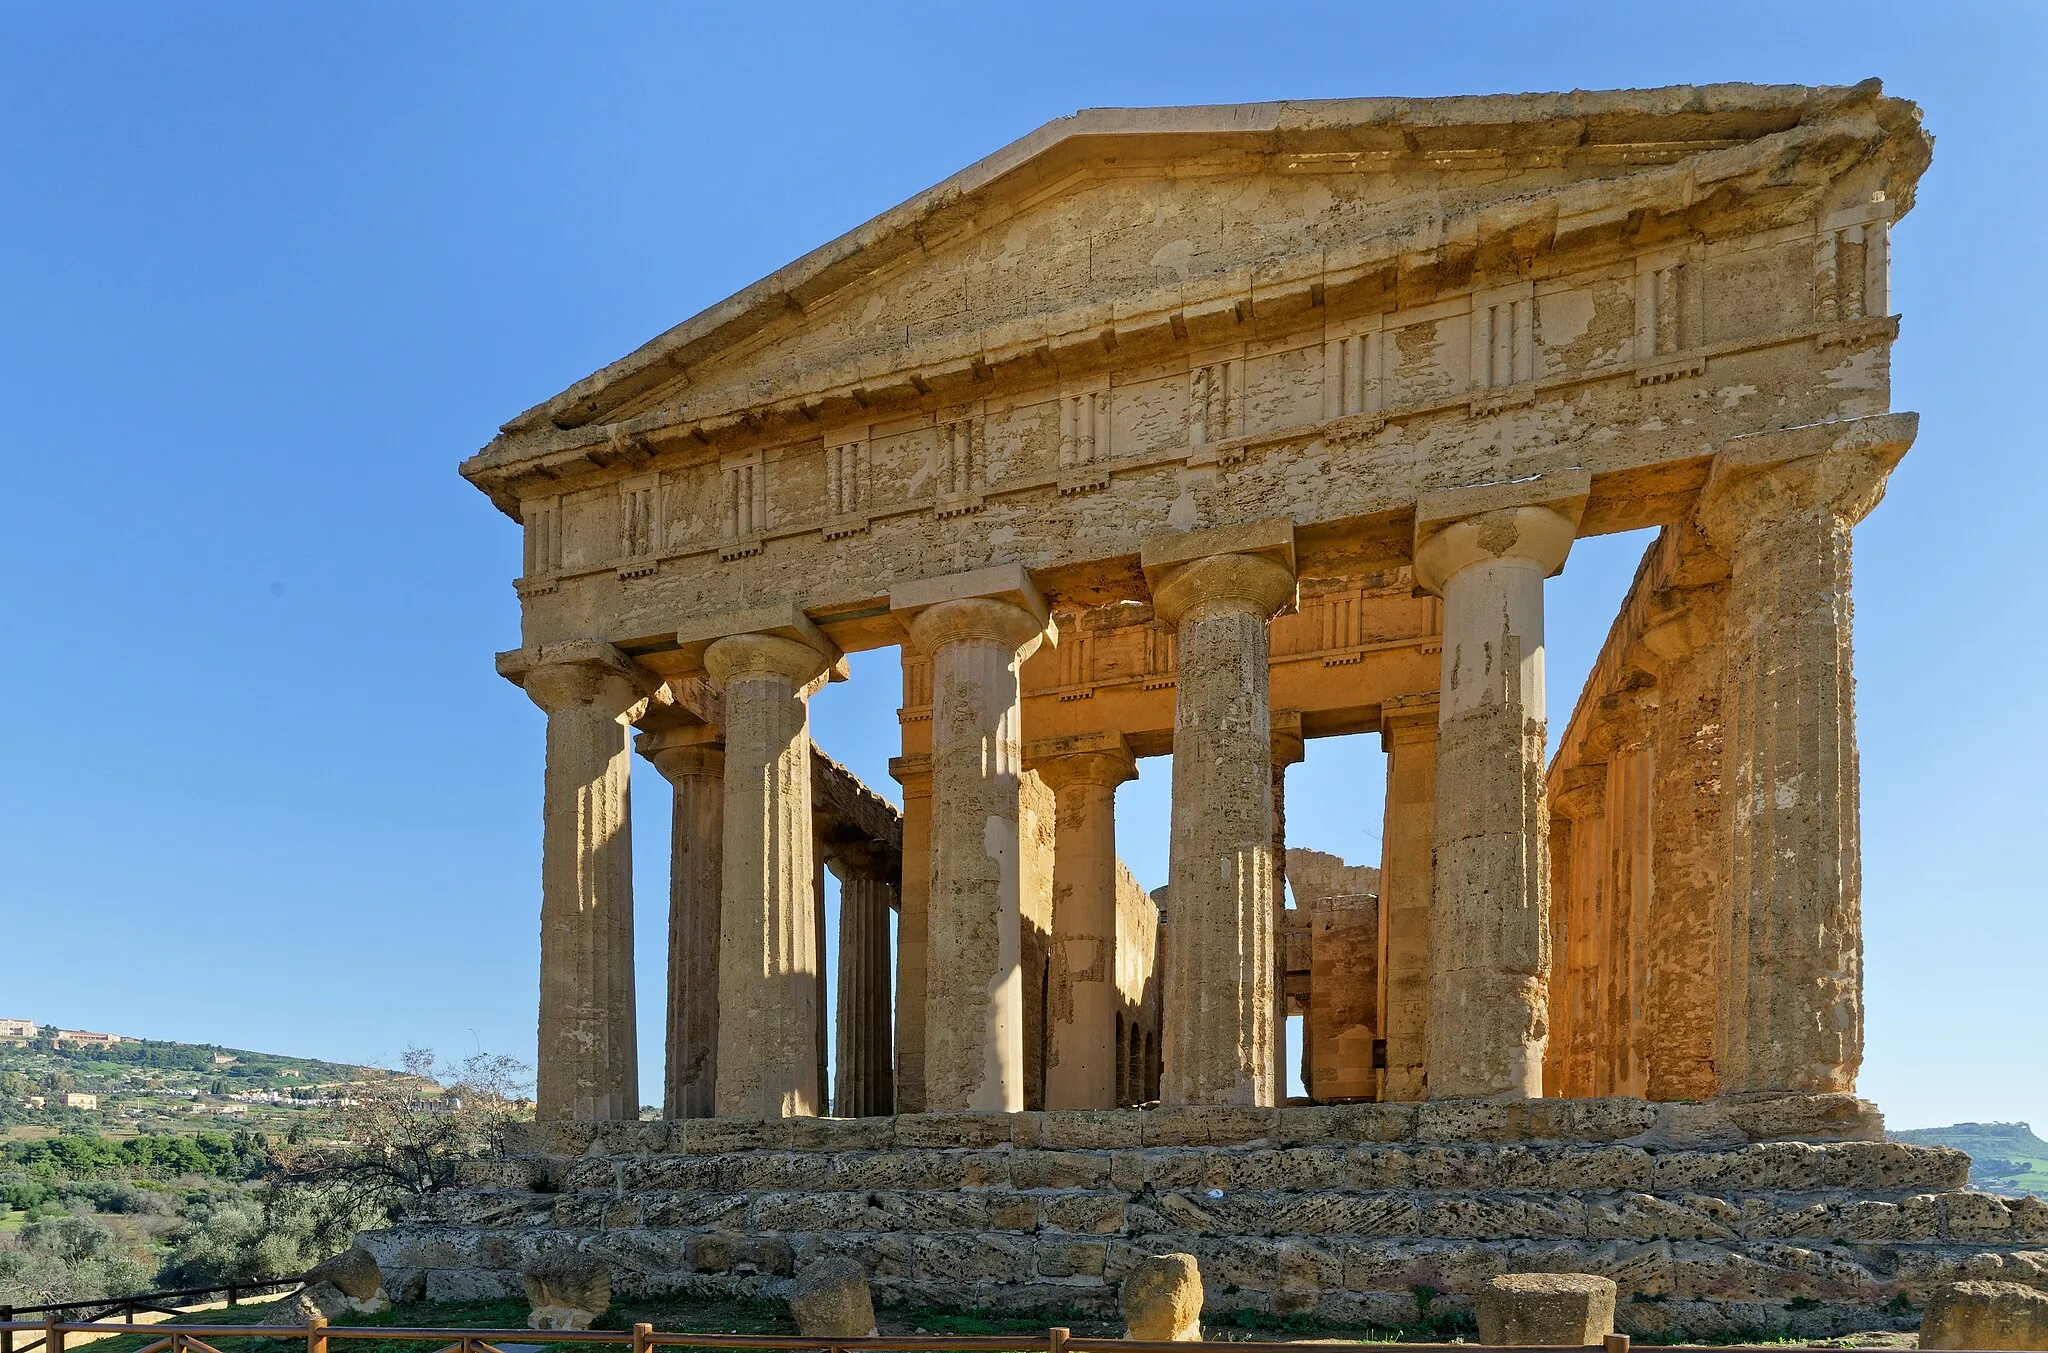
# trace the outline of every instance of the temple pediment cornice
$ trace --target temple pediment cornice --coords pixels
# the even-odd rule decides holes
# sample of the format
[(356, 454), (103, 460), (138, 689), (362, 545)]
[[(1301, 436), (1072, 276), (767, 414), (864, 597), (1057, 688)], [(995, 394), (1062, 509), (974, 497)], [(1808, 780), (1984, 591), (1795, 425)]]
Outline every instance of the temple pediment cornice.
[[(1311, 323), (1311, 310), (1392, 311), (1434, 304), (1473, 290), (1629, 262), (1645, 252), (1815, 226), (1816, 218), (1879, 200), (1891, 217), (1906, 210), (1929, 149), (1912, 104), (1882, 97), (1874, 84), (1828, 90), (1739, 87), (1461, 100), (1356, 100), (1204, 109), (1100, 110), (1057, 121), (735, 295), (514, 420), (463, 471), (511, 512), (522, 480), (561, 478), (675, 449), (820, 436), (837, 422), (864, 421), (1128, 365), (1171, 361), (1177, 349), (1260, 341)], [(1107, 177), (1173, 178), (1249, 172), (1279, 177), (1394, 175), (1414, 180), (1357, 209), (1340, 231), (1305, 229), (1287, 240), (1218, 250), (1155, 285), (1099, 286), (1073, 303), (1025, 294), (973, 314), (903, 328), (901, 341), (788, 355), (828, 323), (841, 326), (862, 289), (906, 285), (942, 251), (998, 233), (1050, 200)], [(1549, 169), (1491, 182), (1488, 169)]]

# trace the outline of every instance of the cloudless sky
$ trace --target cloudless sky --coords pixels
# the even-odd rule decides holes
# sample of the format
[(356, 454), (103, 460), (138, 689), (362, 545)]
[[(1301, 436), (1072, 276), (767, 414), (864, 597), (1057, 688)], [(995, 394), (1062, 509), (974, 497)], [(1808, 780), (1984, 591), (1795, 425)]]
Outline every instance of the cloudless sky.
[[(1922, 436), (1857, 539), (1857, 645), (1863, 778), (1869, 1054), (1861, 1086), (1901, 1126), (2019, 1117), (2048, 1128), (2044, 785), (2041, 412), (2048, 274), (2041, 261), (2043, 9), (2024, 4), (1319, 4), (971, 5), (97, 4), (0, 2), (0, 1016), (338, 1059), (389, 1063), (407, 1045), (534, 1053), (542, 717), (490, 664), (517, 641), (518, 530), (455, 472), (501, 422), (720, 298), (1041, 124), (1080, 107), (1601, 88), (1718, 81), (1847, 83), (1875, 75), (1922, 106), (1939, 143), (1915, 210), (1894, 233), (1895, 407), (1923, 412)], [(1288, 782), (1292, 840), (1376, 861), (1383, 761), (1374, 738), (1316, 742)], [(1561, 728), (1647, 537), (1582, 540), (1550, 593), (1552, 728)], [(664, 784), (636, 765), (643, 1100), (658, 1103), (667, 819)], [(819, 741), (891, 797), (896, 662), (874, 653), (814, 704)], [(1165, 881), (1168, 762), (1153, 760), (1120, 796), (1120, 849), (1147, 886)]]

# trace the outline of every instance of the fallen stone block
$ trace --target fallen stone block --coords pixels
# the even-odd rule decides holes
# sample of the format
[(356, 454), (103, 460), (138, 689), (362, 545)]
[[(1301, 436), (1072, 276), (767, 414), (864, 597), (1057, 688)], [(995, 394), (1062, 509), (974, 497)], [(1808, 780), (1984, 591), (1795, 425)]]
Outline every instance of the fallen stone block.
[(2048, 1294), (2020, 1283), (1993, 1281), (1963, 1281), (1941, 1285), (1930, 1295), (1921, 1326), (1920, 1348), (1942, 1350), (2048, 1350)]
[(304, 1288), (292, 1298), (293, 1309), (304, 1319), (316, 1315), (331, 1322), (348, 1313), (372, 1314), (389, 1309), (391, 1303), (383, 1287), (381, 1273), (374, 1258), (361, 1247), (353, 1247), (314, 1266), (304, 1277)]
[(792, 1281), (788, 1306), (801, 1334), (808, 1337), (867, 1337), (878, 1333), (867, 1274), (860, 1263), (846, 1256), (826, 1257), (805, 1266)]
[(1181, 1253), (1148, 1256), (1136, 1264), (1121, 1284), (1120, 1303), (1126, 1326), (1125, 1338), (1148, 1341), (1201, 1341), (1200, 1317), (1204, 1296), (1198, 1261), (1193, 1255)]
[(579, 1256), (534, 1266), (521, 1274), (530, 1310), (529, 1329), (587, 1330), (611, 1305), (611, 1280), (608, 1268)]
[(1490, 1277), (1477, 1294), (1476, 1309), (1481, 1344), (1492, 1346), (1583, 1346), (1601, 1343), (1606, 1335), (1613, 1333), (1617, 1285), (1612, 1279), (1588, 1274), (1529, 1273)]

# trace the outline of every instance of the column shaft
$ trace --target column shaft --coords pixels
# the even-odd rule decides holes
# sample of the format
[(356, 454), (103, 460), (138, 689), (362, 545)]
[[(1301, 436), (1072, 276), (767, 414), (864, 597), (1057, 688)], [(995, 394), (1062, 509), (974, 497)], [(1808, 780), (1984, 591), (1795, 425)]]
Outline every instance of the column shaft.
[(1859, 787), (1851, 663), (1850, 522), (1826, 506), (1780, 516), (1754, 519), (1734, 542), (1728, 612), (1724, 766), (1731, 895), (1722, 938), (1728, 966), (1718, 1066), (1722, 1091), (1836, 1091), (1852, 1089), (1862, 1050)]
[(924, 1112), (924, 1070), (927, 997), (927, 944), (931, 869), (931, 778), (927, 759), (896, 758), (890, 769), (903, 791), (903, 866), (898, 909), (895, 1032), (895, 1085), (897, 1113)]
[(913, 640), (932, 656), (932, 773), (931, 879), (927, 924), (924, 1108), (1022, 1111), (1025, 1097), (1020, 870), (1024, 847), (1019, 799), (1021, 773), (1019, 667), (1043, 634), (1044, 621), (1017, 605), (987, 597), (944, 601), (919, 612), (912, 623)]
[(544, 1120), (596, 1121), (637, 1118), (639, 1110), (634, 993), (628, 723), (641, 701), (620, 657), (606, 650), (609, 659), (540, 665), (521, 673), (526, 691), (548, 713), (545, 773), (537, 1116)]
[(889, 940), (890, 886), (863, 870), (839, 867), (841, 907), (840, 911), (834, 1106), (837, 1117), (869, 1117), (893, 1112), (889, 987)]
[(714, 745), (682, 743), (660, 731), (641, 733), (638, 747), (672, 785), (672, 817), (664, 1116), (671, 1119), (711, 1117), (716, 1113), (715, 1088), (724, 810), (723, 751)]
[(807, 701), (812, 682), (824, 671), (824, 657), (798, 640), (755, 634), (719, 639), (705, 652), (705, 666), (724, 693), (726, 748), (716, 1107), (720, 1117), (776, 1117), (816, 1114), (822, 1109), (815, 1008), (819, 990), (813, 859), (812, 772)]
[(1430, 1002), (1429, 918), (1432, 895), (1437, 764), (1437, 712), (1434, 703), (1383, 718), (1382, 743), (1387, 756), (1387, 782), (1382, 840), (1381, 953), (1381, 1014), (1386, 1052), (1380, 1097), (1390, 1101), (1418, 1101), (1426, 1097), (1427, 1026)]
[(1267, 621), (1294, 593), (1293, 573), (1268, 557), (1217, 554), (1182, 565), (1154, 585), (1155, 609), (1178, 628), (1169, 902), (1174, 944), (1165, 973), (1163, 1103), (1274, 1105), (1278, 1099), (1278, 905), (1274, 839)]
[(1051, 958), (1047, 1016), (1048, 1040), (1046, 1107), (1050, 1109), (1117, 1108), (1120, 1082), (1128, 1080), (1128, 1067), (1119, 1068), (1117, 1026), (1122, 999), (1118, 986), (1117, 863), (1114, 802), (1116, 785), (1135, 776), (1135, 761), (1122, 748), (1038, 757), (1036, 770), (1056, 795)]
[(1458, 521), (1417, 549), (1417, 577), (1444, 597), (1445, 622), (1438, 753), (1444, 791), (1436, 798), (1435, 887), (1430, 946), (1432, 999), (1427, 1078), (1431, 1098), (1540, 1096), (1547, 1033), (1549, 956), (1547, 829), (1543, 777), (1545, 749), (1543, 631), (1543, 579), (1561, 564), (1576, 529), (1572, 519), (1542, 506), (1496, 509)]
[[(1653, 893), (1649, 964), (1648, 1096), (1658, 1100), (1698, 1100), (1715, 1093), (1714, 1034), (1723, 982), (1719, 927), (1727, 893), (1722, 875), (1722, 772), (1721, 671), (1725, 653), (1720, 638), (1725, 621), (1725, 587), (1689, 588), (1682, 601), (1684, 619), (1661, 631), (1669, 642), (1656, 671), (1659, 694), (1655, 731), (1655, 784), (1653, 792)], [(1658, 629), (1645, 634), (1645, 644), (1657, 645)]]

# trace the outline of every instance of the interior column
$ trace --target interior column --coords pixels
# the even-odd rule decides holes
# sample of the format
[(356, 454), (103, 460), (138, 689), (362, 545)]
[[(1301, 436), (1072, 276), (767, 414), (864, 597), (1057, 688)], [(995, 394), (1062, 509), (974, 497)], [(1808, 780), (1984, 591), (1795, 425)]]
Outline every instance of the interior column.
[(1426, 1057), (1429, 1004), (1429, 918), (1433, 883), (1438, 707), (1436, 698), (1404, 697), (1382, 708), (1381, 744), (1387, 758), (1385, 807), (1382, 838), (1380, 1004), (1385, 1053), (1380, 1095), (1383, 1100), (1409, 1102), (1426, 1098)]
[(1568, 511), (1549, 505), (1496, 505), (1501, 489), (1519, 496), (1544, 486), (1532, 482), (1438, 495), (1418, 507), (1416, 580), (1445, 601), (1438, 756), (1443, 791), (1436, 800), (1435, 891), (1430, 920), (1431, 1004), (1426, 1072), (1429, 1097), (1540, 1097), (1547, 1026), (1548, 949), (1543, 628), (1543, 580), (1561, 568), (1574, 537), (1582, 495)]
[(515, 680), (547, 715), (542, 858), (541, 986), (536, 1117), (545, 1120), (598, 1121), (639, 1117), (634, 988), (628, 725), (641, 709), (651, 680), (617, 650), (599, 641), (578, 641), (500, 656), (499, 672)]
[(811, 751), (807, 703), (834, 655), (821, 637), (808, 640), (767, 632), (721, 636), (703, 651), (704, 666), (724, 695), (726, 756), (724, 782), (721, 943), (715, 1101), (718, 1116), (766, 1118), (817, 1114), (823, 1109), (816, 1026), (820, 959), (816, 940)]
[(1118, 1106), (1116, 1019), (1122, 1003), (1117, 984), (1117, 862), (1114, 801), (1117, 785), (1137, 777), (1136, 761), (1120, 733), (1075, 737), (1033, 749), (1033, 767), (1056, 796), (1051, 956), (1047, 1014), (1048, 1042), (1045, 1106), (1049, 1109), (1110, 1109)]
[(1025, 1094), (1021, 913), (1022, 824), (1019, 667), (1046, 637), (1050, 615), (1021, 568), (1012, 566), (892, 588), (891, 606), (909, 614), (910, 638), (932, 664), (930, 883), (926, 921), (926, 1019), (923, 1082), (925, 1110), (1021, 1111)]
[(831, 865), (840, 882), (840, 911), (833, 1107), (836, 1117), (870, 1117), (894, 1112), (891, 1047), (889, 919), (894, 888), (880, 877), (879, 863), (865, 853), (843, 849)]
[(1185, 547), (1146, 554), (1156, 613), (1178, 633), (1169, 903), (1173, 919), (1173, 948), (1166, 969), (1162, 1017), (1164, 1044), (1162, 1103), (1272, 1105), (1279, 1101), (1278, 873), (1275, 865), (1267, 621), (1295, 597), (1290, 523), (1283, 562), (1268, 553), (1218, 553), (1185, 558)]
[(712, 1117), (716, 1111), (715, 1090), (724, 804), (724, 751), (708, 725), (645, 729), (636, 738), (637, 749), (672, 785), (672, 815), (664, 1116), (671, 1119)]

